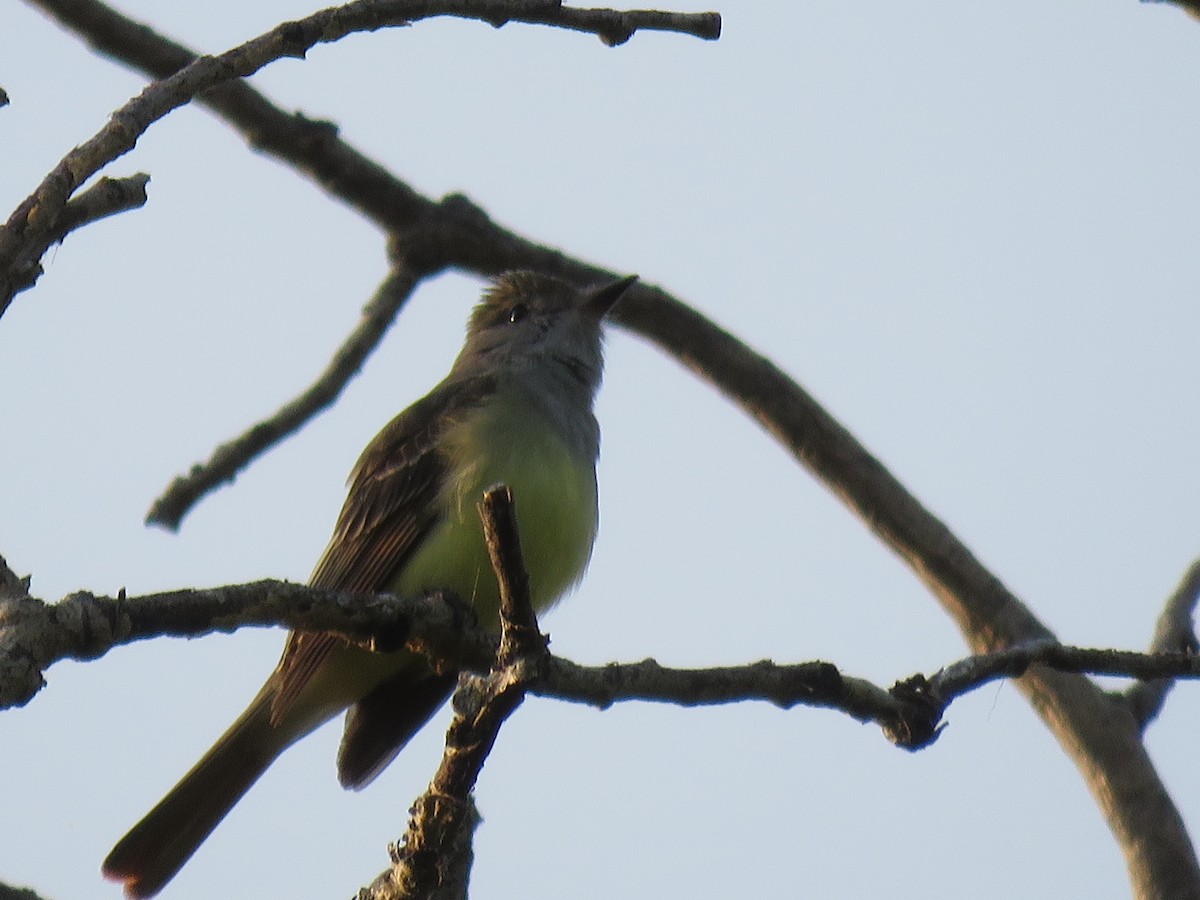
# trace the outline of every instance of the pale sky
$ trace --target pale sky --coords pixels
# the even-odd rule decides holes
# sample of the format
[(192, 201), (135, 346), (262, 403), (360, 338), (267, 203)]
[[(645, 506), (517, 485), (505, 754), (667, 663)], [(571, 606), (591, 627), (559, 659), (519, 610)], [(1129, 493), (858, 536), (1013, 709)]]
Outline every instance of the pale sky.
[[(345, 138), (430, 197), (463, 190), (502, 223), (538, 241), (669, 289), (770, 357), (811, 391), (1067, 643), (1142, 649), (1163, 601), (1200, 550), (1200, 291), (1200, 25), (1172, 6), (1134, 2), (834, 2), (730, 4), (720, 42), (644, 33), (620, 48), (556, 29), (436, 21), (353, 38), (271, 66), (252, 82), (283, 107), (337, 122)], [(385, 421), (432, 386), (450, 366), (480, 283), (452, 275), (425, 286), (337, 406), (200, 505), (176, 536), (142, 526), (144, 511), (172, 477), (301, 389), (320, 370), (387, 269), (376, 229), (278, 164), (256, 156), (202, 108), (174, 112), (105, 174), (151, 173), (149, 205), (73, 235), (45, 259), (46, 275), (0, 321), (0, 552), (43, 598), (306, 577), (328, 538), (356, 453)], [(839, 713), (758, 705), (688, 710), (629, 703), (604, 712), (531, 697), (507, 725), (480, 779), (475, 896), (491, 898), (732, 897), (1129, 897), (1123, 860), (1079, 775), (1012, 684), (998, 684), (953, 704), (938, 744), (913, 755)], [(963, 640), (917, 579), (754, 423), (641, 339), (613, 330), (602, 392), (601, 531), (588, 578), (544, 623), (556, 653), (584, 664), (651, 657), (676, 666), (823, 659), (885, 685), (961, 658)], [(276, 662), (281, 632), (121, 647), (97, 663), (57, 665), (29, 707), (0, 714), (0, 878), (58, 900), (120, 896), (97, 872), (111, 845), (182, 775), (244, 706)], [(290, 750), (220, 826), (162, 897), (346, 897), (381, 870), (439, 756), (445, 713), (366, 792), (343, 794), (333, 773), (339, 727), (330, 726)], [(90, 137), (143, 83), (12, 0), (0, 8), (0, 207), (4, 218), (68, 149)], [(128, 0), (120, 9), (199, 49), (215, 53), (316, 8), (295, 0), (175, 4)], [(1153, 757), (1193, 831), (1200, 827), (1200, 694), (1183, 684), (1147, 735)]]

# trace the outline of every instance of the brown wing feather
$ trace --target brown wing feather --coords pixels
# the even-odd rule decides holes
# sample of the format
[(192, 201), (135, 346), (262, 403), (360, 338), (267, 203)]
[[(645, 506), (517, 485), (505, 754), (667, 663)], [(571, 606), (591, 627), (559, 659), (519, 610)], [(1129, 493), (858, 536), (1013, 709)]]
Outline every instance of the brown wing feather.
[[(442, 434), (464, 409), (474, 405), (492, 388), (489, 382), (480, 379), (441, 386), (394, 418), (367, 447), (351, 473), (349, 491), (330, 542), (310, 578), (311, 586), (353, 592), (370, 593), (386, 589), (397, 570), (401, 568), (437, 520), (436, 499), (445, 475), (445, 464), (437, 449)], [(332, 649), (347, 642), (343, 636), (330, 632), (296, 632), (290, 635), (280, 663), (280, 686), (272, 704), (272, 721), (279, 721)]]

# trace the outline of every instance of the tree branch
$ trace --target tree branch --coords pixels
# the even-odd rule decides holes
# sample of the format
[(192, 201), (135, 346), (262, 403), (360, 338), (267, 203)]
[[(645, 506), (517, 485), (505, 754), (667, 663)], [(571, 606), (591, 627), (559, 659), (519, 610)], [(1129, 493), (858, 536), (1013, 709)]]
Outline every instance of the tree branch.
[(206, 461), (194, 465), (187, 474), (176, 477), (147, 512), (146, 523), (177, 530), (183, 518), (202, 497), (222, 484), (234, 480), (237, 474), (256, 457), (299, 429), (311, 418), (334, 403), (347, 383), (357, 374), (368, 356), (376, 348), (417, 285), (420, 275), (411, 267), (398, 263), (363, 309), (359, 324), (342, 343), (315, 382), (269, 417), (254, 424), (236, 438), (217, 447)]
[(492, 568), (499, 587), (502, 636), (494, 664), (486, 678), (462, 677), (454, 698), (455, 716), (448, 731), (442, 761), (427, 791), (415, 802), (403, 842), (392, 850), (392, 866), (358, 894), (361, 900), (400, 900), (404, 898), (466, 898), (471, 860), (471, 835), (480, 820), (470, 796), (506, 719), (516, 710), (549, 656), (547, 639), (540, 632), (530, 596), (528, 574), (524, 564), (512, 492), (506, 485), (489, 487), (478, 506)]
[(1141, 678), (1200, 678), (1200, 656), (1187, 653), (1153, 653), (1072, 647), (1051, 642), (1028, 645), (969, 657), (949, 665), (932, 676), (914, 675), (885, 690), (866, 680), (845, 675), (832, 663), (817, 662), (783, 665), (767, 660), (743, 666), (690, 669), (664, 668), (651, 658), (638, 663), (585, 667), (551, 656), (542, 677), (530, 690), (532, 694), (586, 704), (604, 710), (616, 702), (638, 700), (692, 707), (761, 700), (786, 710), (798, 705), (836, 709), (864, 723), (878, 723), (891, 742), (907, 750), (920, 750), (936, 741), (944, 725), (941, 718), (954, 700), (998, 678), (1019, 678), (1032, 666), (1039, 665), (1063, 672)]
[[(711, 14), (674, 14), (654, 12), (562, 9), (558, 0), (359, 0), (320, 11), (302, 19), (282, 24), (219, 56), (195, 57), (172, 74), (151, 85), (113, 114), (102, 131), (70, 152), (15, 211), (0, 231), (0, 317), (16, 294), (35, 283), (37, 262), (51, 245), (65, 207), (77, 189), (104, 166), (130, 150), (153, 123), (201, 93), (235, 79), (247, 77), (272, 62), (285, 57), (303, 58), (314, 45), (334, 42), (352, 33), (401, 26), (426, 18), (448, 16), (485, 21), (497, 27), (515, 21), (593, 32), (609, 44), (622, 43), (639, 29), (676, 30), (715, 39), (719, 32), (719, 18)], [(66, 22), (65, 3), (33, 1), (48, 11), (64, 13), (59, 18)], [(114, 16), (103, 17), (93, 6), (92, 12), (112, 23)]]
[[(501, 725), (527, 692), (606, 708), (616, 701), (643, 700), (698, 706), (760, 699), (786, 709), (796, 705), (836, 708), (862, 722), (877, 722), (891, 742), (912, 751), (930, 745), (941, 734), (944, 711), (955, 698), (998, 677), (1019, 677), (1031, 668), (1148, 678), (1200, 678), (1200, 656), (1190, 653), (1145, 654), (1068, 647), (1046, 642), (970, 657), (929, 676), (916, 675), (885, 690), (865, 680), (846, 676), (830, 663), (816, 662), (785, 666), (766, 661), (744, 666), (699, 670), (664, 668), (652, 660), (587, 668), (549, 655), (537, 628), (530, 634), (518, 599), (506, 626), (507, 657), (498, 654), (495, 638), (472, 623), (462, 604), (436, 595), (414, 600), (389, 596), (366, 597), (271, 581), (203, 590), (162, 592), (134, 598), (98, 596), (79, 591), (50, 606), (28, 595), (28, 579), (18, 579), (0, 558), (0, 708), (26, 703), (44, 683), (42, 672), (60, 658), (93, 659), (120, 644), (160, 636), (191, 636), (253, 624), (338, 630), (364, 641), (384, 634), (389, 647), (401, 645), (464, 669), (491, 672), (486, 679), (464, 679), (456, 695), (456, 717), (439, 774), (418, 805), (403, 849), (394, 851), (394, 865), (360, 896), (373, 899), (398, 896), (431, 896), (429, 892), (402, 893), (416, 885), (464, 883), (469, 870), (470, 832), (478, 820), (468, 796)], [(504, 576), (510, 596), (522, 596), (521, 577)], [(501, 561), (501, 571), (523, 573), (523, 565)], [(449, 866), (429, 870), (437, 859)]]
[(92, 186), (69, 201), (46, 235), (46, 242), (34, 255), (24, 254), (13, 259), (9, 266), (16, 293), (32, 286), (43, 272), (40, 262), (41, 256), (49, 246), (63, 241), (66, 235), (87, 225), (121, 212), (139, 208), (147, 202), (146, 186), (150, 179), (145, 173), (139, 173), (125, 178), (102, 177)]
[[(1195, 607), (1200, 598), (1200, 558), (1187, 569), (1176, 590), (1168, 600), (1157, 622), (1150, 648), (1151, 653), (1170, 653), (1175, 652), (1196, 653), (1200, 648), (1195, 632), (1193, 617)], [(1168, 679), (1142, 681), (1132, 686), (1125, 692), (1124, 697), (1140, 729), (1144, 730), (1159, 713), (1174, 683)]]
[(541, 633), (531, 599), (529, 575), (525, 566), (516, 513), (516, 503), (512, 491), (507, 485), (499, 484), (487, 489), (477, 507), (481, 518), (486, 546), (499, 589), (502, 636), (498, 653), (500, 665), (510, 665), (522, 657), (537, 658), (545, 656), (549, 640)]
[(495, 655), (496, 638), (466, 623), (473, 618), (461, 601), (437, 594), (414, 599), (383, 595), (361, 595), (316, 589), (287, 582), (266, 580), (252, 583), (197, 590), (170, 591), (134, 597), (109, 597), (78, 591), (51, 605), (27, 594), (26, 581), (0, 591), (0, 709), (27, 703), (44, 684), (43, 674), (53, 663), (66, 659), (92, 660), (123, 644), (159, 637), (193, 637), (215, 632), (229, 633), (245, 626), (286, 626), (293, 629), (336, 630), (359, 640), (386, 639), (390, 647), (405, 645), (469, 667), (486, 668)]
[[(391, 647), (403, 646), (471, 671), (488, 673), (497, 662), (497, 637), (478, 626), (467, 608), (454, 597), (435, 594), (417, 599), (336, 592), (272, 580), (204, 589), (160, 592), (134, 597), (97, 595), (80, 590), (51, 605), (28, 594), (28, 579), (17, 578), (0, 558), (0, 708), (26, 703), (43, 684), (42, 675), (53, 663), (65, 659), (94, 659), (121, 645), (159, 637), (196, 637), (215, 632), (230, 633), (242, 627), (282, 626), (295, 629), (336, 630), (360, 641), (383, 640)], [(1145, 654), (1129, 651), (1079, 648), (1044, 642), (969, 657), (951, 664), (931, 676), (913, 675), (888, 690), (842, 673), (834, 664), (819, 661), (787, 665), (764, 661), (742, 666), (697, 669), (664, 668), (654, 661), (589, 667), (546, 655), (531, 693), (606, 708), (617, 702), (637, 700), (699, 706), (763, 699), (785, 709), (798, 705), (834, 708), (862, 722), (880, 723), (894, 743), (912, 749), (932, 743), (945, 710), (954, 699), (999, 677), (1018, 678), (1034, 665), (1063, 671), (1141, 678), (1200, 678), (1200, 655), (1182, 652)], [(540, 632), (533, 643), (509, 654), (516, 659), (530, 659), (546, 649)], [(510, 621), (510, 640), (529, 628), (520, 614)]]

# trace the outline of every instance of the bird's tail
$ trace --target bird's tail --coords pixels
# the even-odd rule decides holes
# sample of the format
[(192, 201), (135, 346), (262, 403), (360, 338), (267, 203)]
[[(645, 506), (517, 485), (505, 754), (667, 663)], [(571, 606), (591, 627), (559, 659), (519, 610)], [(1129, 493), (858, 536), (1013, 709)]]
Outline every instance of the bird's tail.
[(221, 820), (287, 746), (299, 735), (289, 735), (271, 722), (272, 685), (270, 681), (251, 704), (195, 766), (181, 780), (113, 849), (101, 867), (105, 877), (124, 882), (126, 896), (133, 898), (153, 897), (181, 868)]

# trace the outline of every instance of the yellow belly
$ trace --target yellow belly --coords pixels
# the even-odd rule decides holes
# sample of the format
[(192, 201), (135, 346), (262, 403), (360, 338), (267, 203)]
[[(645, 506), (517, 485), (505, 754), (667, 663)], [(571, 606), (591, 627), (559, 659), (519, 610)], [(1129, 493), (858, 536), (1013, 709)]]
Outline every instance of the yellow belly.
[(594, 459), (575, 459), (557, 435), (519, 405), (494, 403), (495, 410), (475, 414), (470, 421), (451, 430), (444, 438), (450, 459), (474, 461), (458, 468), (439, 497), (447, 512), (401, 572), (393, 587), (398, 593), (412, 595), (447, 587), (472, 604), (485, 627), (498, 628), (498, 589), (487, 554), (477, 504), (484, 490), (501, 481), (512, 488), (533, 603), (538, 612), (546, 610), (580, 579), (590, 558), (598, 521)]

